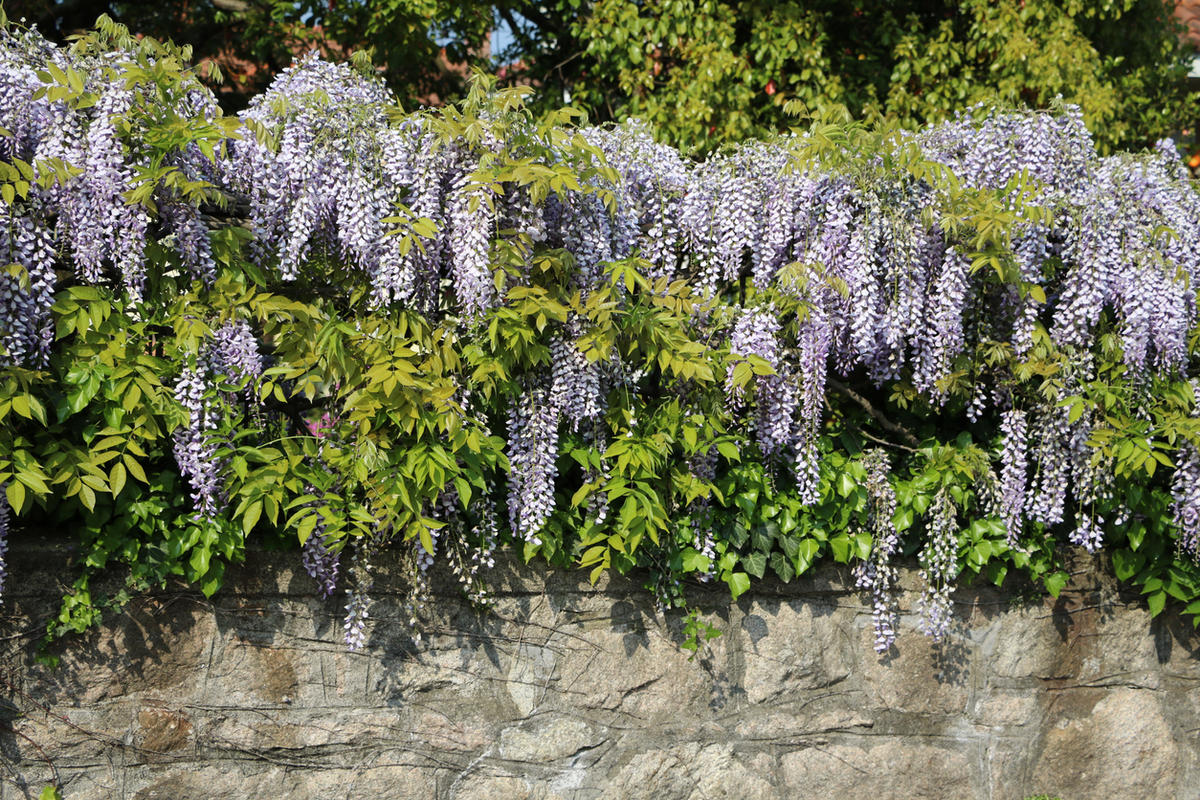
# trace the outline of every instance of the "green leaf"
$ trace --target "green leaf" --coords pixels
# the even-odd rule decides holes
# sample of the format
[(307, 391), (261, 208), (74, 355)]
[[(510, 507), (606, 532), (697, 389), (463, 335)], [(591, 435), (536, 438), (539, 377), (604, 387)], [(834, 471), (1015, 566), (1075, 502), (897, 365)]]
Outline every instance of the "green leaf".
[(262, 500), (257, 500), (248, 505), (242, 517), (241, 526), (244, 534), (249, 534), (260, 519), (264, 507)]
[(212, 563), (208, 571), (200, 583), (200, 588), (205, 597), (211, 598), (221, 586), (222, 581), (225, 568), (224, 562), (218, 561)]
[(856, 547), (856, 555), (861, 560), (866, 560), (870, 555), (873, 543), (872, 537), (867, 532), (859, 532), (852, 538)]
[(39, 474), (35, 472), (25, 470), (16, 473), (14, 478), (39, 495), (44, 495), (49, 493), (49, 488)]
[(767, 557), (765, 552), (760, 551), (756, 551), (751, 553), (742, 555), (740, 559), (742, 565), (748, 573), (756, 578), (762, 579), (767, 563)]
[(90, 487), (86, 485), (82, 485), (79, 490), (78, 495), (81, 503), (90, 511), (94, 511), (96, 502), (95, 491)]
[(1113, 567), (1117, 578), (1122, 581), (1126, 581), (1133, 577), (1141, 568), (1145, 561), (1145, 556), (1124, 549), (1117, 549), (1112, 552)]
[(15, 513), (21, 514), (24, 508), (26, 493), (24, 484), (18, 481), (10, 481), (6, 488), (6, 495), (8, 503)]
[(839, 563), (849, 563), (851, 548), (852, 543), (849, 535), (844, 532), (830, 538), (829, 542), (835, 561)]
[(691, 547), (683, 549), (681, 556), (681, 567), (684, 572), (691, 573), (707, 573), (712, 565), (711, 559)]
[(750, 588), (751, 584), (749, 576), (743, 572), (731, 572), (723, 576), (723, 580), (727, 583), (730, 588), (733, 600), (736, 600)]
[(209, 563), (211, 555), (211, 551), (208, 545), (204, 544), (195, 547), (189, 560), (189, 563), (196, 576), (203, 576), (207, 574), (209, 570)]
[(1142, 524), (1138, 522), (1133, 522), (1127, 527), (1126, 534), (1131, 548), (1135, 551), (1139, 549), (1144, 539), (1146, 532), (1146, 527)]
[(1043, 581), (1046, 588), (1053, 598), (1057, 599), (1060, 593), (1069, 581), (1069, 574), (1061, 570), (1049, 574), (1044, 577)]
[(125, 467), (120, 463), (115, 463), (110, 471), (109, 478), (109, 484), (111, 492), (114, 497), (118, 496), (126, 483), (127, 476)]
[(807, 538), (800, 542), (794, 559), (794, 563), (797, 574), (803, 574), (813, 563), (820, 549), (820, 543), (815, 539), (811, 538)]
[(68, 382), (74, 374), (79, 380), (74, 385), (73, 390), (67, 393), (67, 406), (72, 413), (77, 413), (89, 404), (99, 391), (101, 384), (101, 376), (94, 372), (84, 372), (81, 376), (78, 370), (72, 370), (72, 374), (67, 375)]
[(787, 582), (791, 581), (795, 575), (795, 571), (789, 558), (783, 552), (775, 551), (770, 555), (770, 565), (775, 572), (782, 581)]
[(738, 447), (728, 440), (723, 440), (716, 443), (716, 447), (720, 454), (730, 461), (736, 462), (740, 459)]
[(128, 453), (124, 453), (122, 457), (123, 462), (129, 474), (142, 483), (147, 484), (148, 480), (145, 472), (140, 463)]
[(21, 416), (27, 419), (31, 419), (32, 417), (30, 408), (29, 395), (18, 395), (12, 398), (11, 404), (12, 410)]
[(1166, 592), (1159, 590), (1147, 596), (1147, 603), (1152, 617), (1156, 617), (1164, 610), (1166, 602), (1167, 596)]

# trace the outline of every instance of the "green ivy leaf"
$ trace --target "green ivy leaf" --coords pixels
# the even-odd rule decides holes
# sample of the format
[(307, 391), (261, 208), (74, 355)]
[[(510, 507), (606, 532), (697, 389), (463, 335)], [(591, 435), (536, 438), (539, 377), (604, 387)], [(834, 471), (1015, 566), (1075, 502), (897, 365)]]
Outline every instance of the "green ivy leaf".
[(797, 574), (802, 574), (810, 568), (820, 550), (820, 544), (816, 539), (810, 538), (806, 538), (799, 543), (794, 560), (795, 569)]
[(1167, 593), (1163, 591), (1157, 591), (1147, 595), (1147, 602), (1152, 618), (1157, 616), (1164, 610), (1167, 597)]
[(785, 554), (775, 550), (770, 557), (770, 564), (773, 570), (782, 581), (787, 582), (791, 581), (796, 574), (791, 561)]
[(205, 597), (211, 598), (219, 589), (222, 583), (225, 567), (224, 562), (218, 561), (212, 563), (206, 574), (200, 582), (200, 588)]
[(712, 565), (711, 559), (691, 547), (683, 549), (681, 556), (681, 567), (684, 572), (689, 573), (707, 573)]
[(756, 551), (751, 553), (742, 555), (740, 560), (747, 573), (757, 578), (761, 579), (766, 570), (767, 562), (766, 552)]
[(750, 588), (751, 584), (749, 576), (743, 572), (730, 572), (721, 577), (728, 585), (730, 589), (732, 597), (735, 601)]
[(1044, 577), (1043, 581), (1046, 588), (1053, 598), (1057, 599), (1060, 593), (1069, 581), (1069, 574), (1061, 570), (1049, 574)]
[(1117, 549), (1112, 552), (1112, 560), (1115, 574), (1120, 581), (1128, 581), (1140, 570), (1145, 561), (1145, 556), (1123, 549)]

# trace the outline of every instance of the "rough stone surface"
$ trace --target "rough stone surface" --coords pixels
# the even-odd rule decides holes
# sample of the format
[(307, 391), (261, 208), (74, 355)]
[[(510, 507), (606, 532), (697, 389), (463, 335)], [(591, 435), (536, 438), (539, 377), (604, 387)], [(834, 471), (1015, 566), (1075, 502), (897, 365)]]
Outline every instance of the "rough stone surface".
[[(1152, 621), (1136, 596), (1122, 594), (1087, 557), (1077, 556), (1072, 584), (1055, 600), (1021, 593), (1021, 587), (959, 589), (953, 633), (939, 646), (920, 636), (917, 618), (905, 614), (897, 646), (881, 659), (871, 650), (870, 611), (842, 569), (826, 568), (789, 585), (762, 583), (734, 604), (713, 588), (695, 587), (692, 601), (722, 633), (693, 656), (684, 649), (681, 619), (658, 614), (636, 580), (606, 579), (593, 588), (582, 574), (551, 573), (507, 562), (495, 570), (495, 608), (482, 612), (465, 604), (446, 575), (435, 579), (434, 611), (418, 643), (407, 628), (399, 572), (380, 562), (366, 651), (348, 654), (339, 641), (342, 610), (337, 598), (322, 602), (291, 554), (254, 552), (212, 601), (189, 591), (165, 591), (140, 599), (93, 631), (57, 646), (58, 669), (37, 664), (34, 647), (63, 587), (63, 541), (25, 537), (13, 541), (10, 588), (0, 609), (0, 800), (35, 798), (51, 779), (61, 782), (66, 800), (199, 800), (218, 797), (541, 800), (787, 800), (828, 797), (1013, 799), (1044, 793), (1067, 800), (1200, 797), (1200, 641), (1190, 623), (1169, 612)], [(912, 569), (902, 572), (901, 608), (913, 609), (920, 587)]]

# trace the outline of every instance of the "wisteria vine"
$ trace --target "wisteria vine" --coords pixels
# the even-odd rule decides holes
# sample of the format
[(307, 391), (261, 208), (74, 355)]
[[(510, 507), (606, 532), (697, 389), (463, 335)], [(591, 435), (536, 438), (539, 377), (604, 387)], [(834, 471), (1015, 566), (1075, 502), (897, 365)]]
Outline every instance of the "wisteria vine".
[[(0, 375), (48, 374), (73, 330), (83, 337), (91, 319), (67, 322), (56, 305), (71, 286), (104, 287), (131, 323), (147, 324), (146, 357), (162, 356), (172, 404), (171, 451), (198, 526), (240, 518), (243, 538), (261, 520), (304, 527), (302, 565), (330, 597), (350, 535), (409, 543), (415, 595), (425, 591), (427, 570), (444, 560), (474, 596), (505, 530), (528, 552), (563, 553), (583, 563), (672, 570), (738, 585), (756, 563), (738, 539), (781, 541), (780, 522), (747, 523), (780, 496), (812, 516), (836, 494), (855, 507), (838, 532), (769, 553), (780, 575), (799, 573), (838, 536), (866, 531), (854, 578), (871, 597), (875, 648), (888, 651), (898, 630), (894, 566), (905, 538), (919, 535), (924, 630), (938, 640), (948, 633), (951, 592), (969, 552), (1031, 560), (1057, 535), (1094, 553), (1144, 522), (1116, 489), (1135, 474), (1168, 502), (1169, 530), (1187, 564), (1200, 557), (1200, 401), (1178, 387), (1194, 377), (1200, 247), (1200, 200), (1170, 141), (1141, 154), (1099, 155), (1077, 108), (1038, 112), (971, 108), (946, 124), (880, 136), (851, 125), (831, 139), (819, 127), (693, 159), (657, 142), (644, 123), (579, 128), (531, 119), (515, 97), (479, 84), (461, 108), (402, 114), (378, 76), (309, 55), (299, 59), (234, 119), (222, 115), (213, 96), (185, 70), (150, 75), (176, 55), (117, 35), (62, 50), (31, 30), (0, 31), (0, 161), (6, 168), (0, 272)], [(958, 490), (922, 488), (921, 518), (900, 522), (903, 477), (946, 442), (987, 453)], [(363, 541), (350, 566), (345, 637), (352, 650), (366, 646), (371, 546)], [(287, 497), (241, 494), (253, 466), (287, 462)], [(1004, 534), (994, 546), (969, 548), (958, 520), (974, 516), (998, 520)], [(761, 465), (761, 495), (738, 505), (748, 491), (744, 461)], [(156, 133), (164, 120), (191, 126), (177, 141)], [(309, 353), (289, 337), (301, 328), (323, 349)], [(0, 486), (18, 470), (0, 452)], [(645, 562), (634, 556), (647, 539), (659, 550)], [(248, 430), (272, 445), (243, 445)], [(9, 525), (0, 504), (0, 543)]]

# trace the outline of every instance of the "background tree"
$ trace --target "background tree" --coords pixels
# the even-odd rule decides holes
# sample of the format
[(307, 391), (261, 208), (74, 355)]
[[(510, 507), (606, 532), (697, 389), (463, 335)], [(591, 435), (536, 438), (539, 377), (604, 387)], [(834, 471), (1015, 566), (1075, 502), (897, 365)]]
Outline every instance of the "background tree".
[[(236, 109), (297, 53), (315, 48), (335, 57), (367, 49), (403, 102), (444, 102), (460, 97), (469, 66), (503, 66), (504, 81), (540, 86), (538, 105), (544, 111), (570, 101), (601, 121), (637, 116), (652, 122), (658, 136), (687, 149), (709, 150), (720, 143), (787, 129), (789, 99), (812, 111), (843, 104), (855, 117), (888, 116), (909, 127), (943, 119), (968, 106), (988, 102), (1046, 107), (1057, 97), (1080, 106), (1103, 151), (1144, 146), (1195, 121), (1197, 96), (1187, 89), (1185, 77), (1190, 54), (1163, 0), (896, 0), (816, 0), (781, 2), (761, 0), (503, 0), (499, 3), (404, 0), (365, 3), (310, 0), (195, 0), (180, 3), (19, 0), (7, 3), (10, 17), (25, 17), (59, 39), (106, 12), (135, 31), (194, 43), (196, 59), (214, 59), (230, 76), (222, 102)], [(490, 31), (503, 29), (504, 51), (490, 57)]]
[(529, 59), (528, 77), (555, 89), (545, 101), (561, 103), (560, 91), (600, 118), (644, 117), (672, 143), (703, 150), (723, 141), (786, 129), (785, 101), (798, 100), (811, 111), (841, 104), (857, 117), (891, 116), (907, 127), (943, 119), (970, 105), (987, 101), (1045, 107), (1057, 97), (1080, 105), (1103, 150), (1144, 145), (1193, 121), (1197, 98), (1187, 90), (1185, 78), (1191, 50), (1181, 42), (1168, 5), (1158, 0), (995, 0), (871, 2), (867, 0), (812, 0), (805, 2), (698, 0), (599, 0), (585, 7), (581, 0), (561, 0), (559, 18), (570, 21), (555, 29), (541, 12), (529, 17), (508, 57)]

